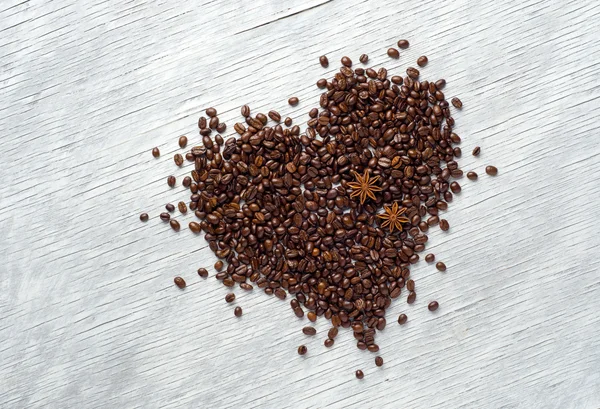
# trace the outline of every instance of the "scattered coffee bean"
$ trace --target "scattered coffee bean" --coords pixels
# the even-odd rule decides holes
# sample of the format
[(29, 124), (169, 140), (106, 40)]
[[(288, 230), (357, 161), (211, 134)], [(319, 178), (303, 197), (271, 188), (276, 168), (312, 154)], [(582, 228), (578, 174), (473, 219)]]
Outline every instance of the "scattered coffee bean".
[(288, 101), (289, 105), (294, 106), (295, 106), (299, 103), (299, 99), (296, 97), (290, 97)]
[(397, 59), (400, 57), (399, 51), (397, 49), (393, 48), (389, 48), (387, 51), (388, 56), (392, 58)]
[(305, 335), (307, 335), (311, 336), (316, 335), (316, 328), (307, 326), (303, 328), (302, 331)]
[(347, 67), (351, 67), (352, 65), (352, 61), (349, 57), (345, 56), (341, 59), (342, 66), (343, 65)]
[(200, 224), (199, 224), (195, 222), (190, 222), (189, 224), (189, 228), (193, 233), (198, 234), (201, 232), (201, 228)]
[(328, 338), (324, 341), (324, 346), (328, 348), (329, 348), (334, 345), (334, 339)]
[(366, 64), (368, 62), (369, 58), (367, 54), (363, 54), (359, 57), (359, 61), (364, 64)]
[(407, 316), (404, 314), (400, 314), (398, 318), (398, 322), (400, 325), (404, 325), (407, 321)]
[(481, 148), (478, 146), (477, 146), (473, 149), (472, 154), (474, 156), (479, 156), (480, 152), (481, 152)]
[(321, 79), (317, 81), (317, 87), (323, 89), (321, 88), (325, 88), (327, 85), (327, 80), (325, 79)]
[(211, 117), (211, 118), (216, 116), (217, 114), (217, 110), (215, 108), (211, 107), (207, 109), (206, 110), (205, 112), (207, 116)]
[(438, 309), (439, 305), (437, 301), (433, 301), (429, 303), (428, 306), (429, 311), (434, 311)]
[(324, 55), (322, 55), (319, 59), (319, 61), (322, 67), (327, 68), (329, 64), (328, 58)]
[(461, 187), (459, 183), (455, 181), (450, 184), (450, 188), (453, 193), (460, 193), (461, 191)]
[(415, 302), (416, 298), (416, 293), (412, 292), (410, 292), (407, 298), (407, 303), (409, 304), (413, 304)]
[(188, 140), (186, 136), (180, 136), (178, 143), (179, 143), (180, 148), (185, 148), (187, 145)]
[(357, 379), (362, 379), (364, 378), (364, 374), (362, 370), (357, 370), (355, 373)]
[(332, 327), (328, 332), (328, 338), (333, 339), (335, 339), (337, 337), (338, 333), (338, 328), (336, 327)]
[(152, 149), (152, 153), (153, 157), (158, 158), (160, 156), (160, 152), (159, 148), (155, 147)]
[(243, 117), (247, 117), (250, 116), (250, 107), (247, 105), (243, 105), (241, 108), (241, 114)]
[(442, 231), (448, 231), (450, 226), (449, 227), (449, 222), (445, 219), (441, 219), (439, 223), (439, 226)]
[(149, 217), (147, 213), (141, 213), (139, 217), (142, 222), (144, 222), (148, 221)]
[(202, 278), (207, 278), (208, 276), (208, 271), (204, 268), (199, 268), (197, 271), (199, 276)]
[(456, 97), (453, 97), (451, 100), (452, 105), (458, 109), (461, 109), (463, 105), (460, 99)]
[(234, 311), (234, 315), (239, 318), (240, 317), (242, 316), (243, 312), (241, 307), (237, 306), (238, 307), (235, 307)]
[(174, 282), (178, 288), (182, 289), (186, 287), (186, 283), (184, 279), (181, 277), (178, 276), (174, 278)]
[(494, 166), (486, 166), (485, 170), (488, 175), (492, 176), (496, 176), (498, 172), (498, 169)]
[(471, 180), (477, 180), (478, 178), (478, 177), (477, 173), (473, 171), (469, 171), (468, 173), (467, 171), (467, 178)]
[(420, 56), (417, 60), (417, 62), (418, 66), (423, 67), (428, 63), (428, 58), (425, 56)]
[(187, 213), (187, 207), (185, 203), (186, 202), (180, 201), (178, 204), (178, 208), (179, 212), (183, 214)]
[(167, 178), (167, 182), (170, 187), (174, 187), (176, 183), (176, 179), (175, 176), (170, 176)]
[(446, 271), (446, 265), (442, 262), (437, 262), (436, 264), (436, 268), (440, 271), (442, 272)]
[(315, 313), (312, 311), (311, 311), (307, 314), (307, 318), (312, 322), (315, 322), (317, 317)]
[(228, 293), (225, 297), (225, 301), (228, 303), (230, 303), (234, 301), (235, 299), (235, 294), (233, 293)]
[(169, 203), (166, 206), (165, 204), (165, 209), (170, 212), (173, 212), (175, 210), (175, 206), (173, 204)]
[(305, 355), (307, 352), (307, 347), (304, 345), (302, 345), (298, 347), (298, 354), (301, 355)]
[(409, 42), (406, 40), (399, 40), (397, 44), (399, 48), (404, 49), (408, 48), (409, 46)]
[(270, 111), (268, 114), (268, 115), (272, 120), (276, 122), (280, 122), (281, 120), (281, 115), (276, 111)]
[(177, 166), (181, 166), (183, 164), (184, 160), (182, 155), (180, 154), (175, 154), (174, 157), (174, 161)]
[(170, 219), (170, 214), (165, 212), (164, 212), (159, 215), (161, 216), (159, 216), (162, 221), (169, 221)]
[(435, 255), (431, 253), (430, 253), (428, 254), (427, 254), (425, 258), (426, 262), (430, 263), (434, 261), (435, 261)]
[(293, 121), (292, 120), (290, 117), (286, 117), (284, 121), (284, 124), (289, 127), (290, 126), (291, 126)]
[(180, 229), (180, 225), (178, 221), (176, 220), (172, 219), (169, 221), (171, 228), (175, 231), (179, 231)]
[(220, 271), (223, 269), (224, 265), (224, 263), (220, 260), (218, 260), (214, 265), (215, 270)]
[(384, 362), (382, 357), (378, 356), (375, 358), (375, 362), (376, 366), (380, 367), (382, 366)]

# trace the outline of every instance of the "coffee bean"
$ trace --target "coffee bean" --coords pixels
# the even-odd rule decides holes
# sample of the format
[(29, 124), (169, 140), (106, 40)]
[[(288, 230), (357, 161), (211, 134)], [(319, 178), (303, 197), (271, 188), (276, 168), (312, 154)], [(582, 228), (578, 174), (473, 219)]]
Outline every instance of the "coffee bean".
[(364, 378), (364, 374), (362, 370), (357, 370), (355, 373), (357, 379), (362, 379)]
[(414, 302), (416, 299), (416, 293), (412, 292), (410, 292), (407, 298), (407, 303), (410, 304), (414, 303)]
[(334, 345), (334, 339), (328, 338), (324, 341), (324, 346), (328, 348)]
[(319, 61), (322, 67), (327, 68), (329, 64), (328, 58), (324, 55), (322, 55), (319, 59)]
[(457, 193), (461, 192), (461, 187), (459, 183), (455, 181), (450, 184), (450, 188), (453, 193)]
[(170, 212), (173, 212), (175, 210), (175, 206), (173, 204), (169, 203), (170, 204), (165, 205), (165, 209)]
[(177, 166), (181, 166), (183, 164), (184, 160), (182, 155), (180, 154), (175, 154), (174, 157), (174, 161)]
[(289, 105), (294, 106), (298, 104), (299, 103), (299, 99), (296, 97), (290, 97), (288, 101)]
[(309, 327), (307, 326), (303, 328), (302, 331), (305, 335), (307, 335), (311, 336), (316, 335), (316, 329), (313, 327)]
[(276, 122), (280, 122), (281, 120), (281, 116), (278, 112), (274, 111), (270, 111), (268, 114), (268, 115), (272, 120)]
[(247, 283), (240, 283), (239, 286), (244, 290), (249, 291), (253, 290), (253, 286)]
[(243, 312), (241, 307), (237, 306), (238, 307), (235, 307), (234, 311), (234, 315), (239, 318), (240, 317), (242, 316)]
[(224, 265), (224, 263), (220, 260), (218, 260), (214, 265), (215, 270), (220, 271), (223, 269)]
[(180, 213), (184, 213), (183, 214), (187, 213), (187, 207), (185, 203), (186, 202), (180, 201), (178, 204), (178, 211), (179, 209)]
[(174, 278), (174, 282), (178, 288), (182, 289), (186, 287), (186, 283), (184, 279), (181, 277), (178, 276)]
[(321, 88), (325, 88), (327, 84), (327, 80), (325, 79), (321, 79), (317, 81), (317, 87)]
[(440, 271), (442, 272), (446, 271), (446, 265), (442, 262), (437, 262), (436, 264), (436, 268)]
[(292, 125), (292, 119), (290, 117), (286, 117), (284, 121), (284, 124), (288, 127)]
[(376, 366), (381, 367), (383, 364), (384, 362), (382, 357), (378, 356), (375, 358), (375, 362)]
[(167, 178), (167, 182), (170, 187), (174, 187), (176, 183), (176, 178), (174, 176), (170, 176)]
[(305, 355), (307, 352), (307, 347), (304, 345), (302, 345), (298, 347), (298, 354), (301, 355)]
[(338, 328), (334, 327), (333, 327), (328, 331), (328, 338), (333, 339), (337, 337), (338, 333)]
[(164, 212), (159, 215), (161, 216), (159, 216), (162, 221), (169, 221), (170, 219), (170, 214), (165, 212)]
[(389, 48), (387, 51), (388, 56), (392, 58), (397, 59), (400, 57), (399, 51), (397, 49), (393, 48)]
[(201, 225), (195, 222), (190, 222), (189, 224), (189, 228), (192, 232), (196, 234), (200, 233), (201, 229)]
[(492, 176), (496, 176), (498, 172), (498, 169), (494, 166), (486, 166), (485, 170), (488, 175)]
[(397, 44), (399, 48), (404, 49), (408, 48), (409, 46), (409, 42), (406, 40), (399, 40)]
[(400, 314), (398, 318), (398, 322), (400, 325), (404, 325), (407, 321), (407, 316), (404, 314)]
[(180, 136), (178, 141), (180, 148), (185, 148), (187, 145), (188, 140), (186, 136)]
[(197, 271), (199, 276), (203, 278), (207, 278), (208, 276), (208, 271), (204, 268), (199, 268)]
[(352, 66), (352, 62), (350, 58), (346, 56), (343, 56), (341, 60), (342, 65), (347, 66), (345, 67), (350, 67)]
[(471, 180), (477, 180), (478, 176), (476, 172), (472, 171), (468, 171), (470, 172), (467, 172), (467, 178)]
[(215, 108), (211, 107), (209, 108), (207, 108), (205, 112), (207, 116), (211, 117), (211, 118), (216, 116), (217, 114), (217, 112)]
[(428, 58), (425, 56), (420, 56), (417, 60), (417, 62), (418, 66), (423, 67), (428, 63)]
[(414, 280), (410, 279), (406, 282), (406, 287), (409, 291), (413, 292), (415, 288)]
[(153, 157), (157, 158), (161, 155), (160, 154), (159, 148), (155, 147), (152, 149), (152, 153)]
[(430, 253), (428, 254), (427, 254), (425, 258), (426, 262), (430, 263), (434, 261), (435, 261), (435, 255), (431, 253)]
[(369, 58), (367, 54), (363, 54), (359, 57), (359, 61), (364, 64), (366, 64), (368, 62)]
[(436, 311), (438, 309), (439, 305), (437, 301), (433, 301), (429, 303), (428, 306), (429, 311)]
[(481, 148), (478, 146), (477, 146), (473, 149), (472, 154), (474, 156), (479, 156), (480, 152), (481, 152)]
[(141, 213), (139, 217), (142, 222), (146, 222), (149, 218), (148, 214), (146, 213)]
[(315, 313), (311, 311), (307, 314), (307, 318), (312, 322), (315, 322), (317, 317)]
[(420, 73), (416, 68), (410, 67), (406, 70), (407, 75), (412, 79), (416, 79), (415, 80), (419, 77)]
[(234, 301), (235, 299), (235, 294), (233, 293), (228, 293), (225, 297), (225, 301), (228, 303), (230, 303)]
[(243, 117), (247, 117), (250, 116), (250, 107), (247, 105), (243, 105), (241, 108), (241, 114)]
[(445, 219), (441, 219), (439, 223), (439, 226), (442, 231), (446, 231), (449, 230), (449, 222)]
[(451, 100), (452, 105), (457, 108), (460, 109), (461, 109), (463, 105), (460, 99), (456, 97), (453, 97)]
[(180, 229), (180, 225), (178, 221), (176, 220), (172, 219), (169, 221), (171, 228), (175, 231), (179, 231)]

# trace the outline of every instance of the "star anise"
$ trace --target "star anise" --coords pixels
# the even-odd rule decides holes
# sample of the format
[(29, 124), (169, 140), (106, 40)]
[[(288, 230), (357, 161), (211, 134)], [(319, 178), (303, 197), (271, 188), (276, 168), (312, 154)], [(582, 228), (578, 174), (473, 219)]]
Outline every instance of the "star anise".
[(376, 199), (374, 192), (378, 192), (382, 190), (381, 187), (375, 185), (380, 176), (377, 176), (371, 179), (369, 173), (369, 172), (366, 168), (362, 176), (355, 172), (354, 173), (357, 182), (349, 182), (348, 184), (352, 189), (351, 198), (358, 196), (360, 196), (360, 203), (363, 204), (367, 197), (369, 197), (374, 200)]
[(391, 233), (395, 227), (399, 231), (403, 231), (402, 223), (408, 223), (410, 220), (407, 218), (401, 216), (408, 210), (405, 208), (399, 208), (398, 203), (396, 202), (390, 207), (384, 205), (385, 213), (378, 215), (379, 218), (384, 219), (381, 225), (382, 228), (389, 226), (390, 232)]

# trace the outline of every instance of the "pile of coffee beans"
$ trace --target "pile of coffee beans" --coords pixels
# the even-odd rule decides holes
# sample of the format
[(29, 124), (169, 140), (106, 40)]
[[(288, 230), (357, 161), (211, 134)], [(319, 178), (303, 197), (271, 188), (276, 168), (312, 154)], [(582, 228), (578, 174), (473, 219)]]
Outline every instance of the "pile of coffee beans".
[[(396, 298), (404, 297), (411, 305), (417, 298), (415, 283), (410, 277), (410, 266), (418, 262), (428, 240), (427, 231), (437, 226), (445, 232), (451, 228), (449, 222), (439, 216), (462, 188), (456, 180), (464, 175), (456, 160), (461, 156), (460, 137), (453, 130), (455, 121), (444, 91), (446, 80), (425, 81), (417, 68), (408, 67), (404, 75), (389, 76), (387, 69), (354, 67), (350, 57), (342, 57), (340, 70), (330, 79), (321, 79), (316, 84), (323, 89), (318, 107), (309, 110), (307, 128), (303, 131), (287, 117), (281, 125), (281, 115), (275, 111), (253, 114), (246, 104), (240, 109), (243, 120), (232, 126), (237, 135), (224, 139), (221, 135), (228, 127), (218, 119), (216, 108), (208, 108), (198, 122), (202, 144), (194, 144), (184, 158), (194, 163), (194, 168), (181, 184), (191, 191), (188, 203), (180, 202), (177, 207), (182, 214), (192, 210), (199, 221), (188, 224), (193, 233), (204, 232), (210, 248), (219, 259), (216, 276), (225, 286), (253, 290), (255, 286), (283, 300), (291, 297), (290, 304), (295, 315), (314, 321), (322, 315), (332, 323), (325, 346), (332, 346), (339, 327), (352, 329), (359, 349), (377, 352), (376, 332), (387, 327), (386, 310)], [(367, 173), (376, 187), (364, 201), (353, 193), (352, 183)], [(384, 209), (393, 205), (402, 210), (401, 229), (381, 226)], [(160, 216), (177, 231), (181, 226), (168, 212)], [(450, 103), (457, 109), (462, 108), (462, 102), (455, 96)], [(420, 68), (427, 64), (428, 58), (422, 55), (416, 63)], [(400, 58), (399, 50), (392, 48), (387, 53), (393, 58)], [(329, 66), (328, 57), (322, 55), (318, 60), (323, 67)], [(440, 304), (432, 300), (428, 305), (429, 311), (436, 311)], [(183, 156), (177, 153), (174, 158), (176, 166), (182, 166)], [(488, 165), (485, 173), (496, 176), (497, 168)], [(180, 148), (188, 146), (188, 137), (180, 137)], [(314, 328), (304, 327), (304, 335), (315, 335)], [(399, 40), (398, 48), (408, 48), (408, 40)], [(435, 265), (439, 271), (446, 271), (446, 265), (440, 261)], [(398, 324), (407, 323), (406, 314), (400, 314)], [(176, 185), (175, 177), (169, 176), (167, 183), (172, 187)], [(287, 103), (294, 106), (300, 101), (293, 96)], [(197, 271), (202, 278), (209, 274), (205, 268)], [(297, 352), (303, 356), (308, 350), (302, 345)], [(185, 288), (185, 282), (178, 277), (176, 285)], [(232, 303), (236, 296), (228, 294), (225, 301)], [(426, 259), (430, 264), (436, 257), (428, 253)], [(368, 63), (368, 56), (362, 55), (359, 62)], [(384, 360), (377, 356), (376, 365), (381, 366)], [(478, 156), (481, 148), (475, 147), (472, 154)], [(241, 316), (242, 310), (237, 306), (235, 316)], [(175, 211), (174, 205), (166, 205), (169, 212)], [(356, 371), (357, 378), (362, 378), (362, 371)], [(152, 155), (160, 156), (156, 147)]]

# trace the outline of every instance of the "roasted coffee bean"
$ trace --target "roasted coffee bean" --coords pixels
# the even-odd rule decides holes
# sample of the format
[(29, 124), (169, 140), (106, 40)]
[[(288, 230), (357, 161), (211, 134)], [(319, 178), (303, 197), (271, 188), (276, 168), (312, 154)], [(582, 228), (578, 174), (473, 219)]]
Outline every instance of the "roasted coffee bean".
[(234, 311), (234, 315), (239, 318), (240, 317), (242, 316), (243, 312), (242, 308), (238, 306), (236, 307), (235, 307)]
[(473, 149), (472, 154), (474, 156), (479, 156), (480, 152), (481, 152), (481, 148), (478, 146), (477, 146)]
[(167, 182), (170, 187), (174, 187), (176, 183), (176, 179), (175, 176), (170, 176), (167, 178)]
[(158, 158), (160, 156), (160, 152), (159, 148), (155, 147), (152, 149), (152, 153), (153, 157)]
[(307, 347), (304, 345), (302, 345), (298, 347), (298, 354), (301, 355), (305, 355), (307, 352)]
[(437, 301), (433, 301), (429, 303), (428, 306), (429, 311), (436, 311), (438, 309), (439, 305)]
[(435, 261), (435, 255), (431, 253), (430, 253), (428, 254), (427, 254), (425, 258), (426, 262), (430, 263), (434, 261)]
[(185, 203), (185, 202), (182, 201), (178, 203), (178, 209), (180, 212), (181, 213), (187, 213), (187, 207)]
[(425, 56), (420, 56), (417, 60), (417, 62), (418, 66), (423, 67), (428, 63), (428, 58)]
[(164, 212), (159, 215), (161, 216), (159, 216), (162, 221), (169, 221), (170, 219), (170, 214), (165, 212)]
[(239, 284), (240, 288), (242, 288), (244, 290), (249, 291), (253, 290), (253, 286), (247, 283), (244, 282)]
[(191, 187), (192, 181), (191, 177), (187, 176), (183, 178), (182, 185), (183, 186), (189, 189), (190, 185)]
[(175, 231), (179, 231), (180, 229), (180, 225), (178, 221), (176, 220), (172, 219), (169, 221), (171, 228)]
[(286, 117), (284, 121), (284, 123), (287, 127), (291, 126), (293, 121), (292, 120), (290, 117)]
[(235, 294), (233, 293), (228, 293), (225, 297), (225, 301), (228, 303), (230, 303), (234, 301), (235, 299)]
[(376, 366), (380, 367), (382, 366), (384, 362), (382, 357), (378, 356), (375, 358), (375, 362)]
[(268, 115), (272, 120), (276, 122), (280, 122), (281, 120), (281, 115), (276, 111), (270, 111), (268, 114)]
[(208, 271), (204, 268), (199, 268), (197, 271), (199, 276), (203, 278), (207, 278), (208, 276)]
[(180, 148), (185, 148), (187, 145), (188, 140), (186, 136), (180, 136), (178, 141)]
[(439, 223), (439, 226), (442, 231), (446, 231), (449, 230), (449, 222), (445, 219), (441, 219)]
[(288, 101), (289, 105), (294, 106), (298, 104), (299, 103), (299, 99), (296, 97), (290, 97)]
[(217, 110), (215, 108), (211, 107), (209, 108), (207, 108), (205, 112), (208, 117), (215, 117), (217, 114)]
[(317, 81), (317, 87), (323, 89), (321, 88), (325, 88), (327, 85), (327, 80), (325, 79), (321, 79)]
[(319, 56), (319, 61), (322, 67), (327, 68), (329, 64), (328, 58), (324, 55), (323, 54), (320, 58)]
[(328, 338), (324, 341), (324, 346), (328, 348), (332, 346), (333, 346), (334, 342), (334, 339)]
[(220, 271), (223, 269), (224, 265), (224, 263), (220, 260), (218, 260), (214, 265), (215, 270)]
[(461, 192), (461, 187), (459, 183), (455, 181), (450, 184), (450, 188), (453, 193), (457, 193)]
[(328, 338), (333, 339), (335, 339), (337, 337), (338, 333), (338, 328), (334, 327), (332, 327), (328, 332)]
[(347, 66), (345, 67), (350, 67), (352, 66), (352, 62), (350, 58), (346, 56), (343, 56), (341, 60), (342, 65)]
[(359, 61), (364, 64), (366, 64), (368, 62), (369, 58), (367, 54), (363, 54), (359, 57)]
[(460, 109), (461, 109), (463, 105), (460, 99), (456, 97), (453, 97), (451, 100), (452, 105), (457, 108)]
[(471, 180), (477, 180), (478, 176), (476, 172), (472, 171), (468, 171), (470, 172), (467, 172), (467, 178)]
[(399, 40), (397, 44), (399, 48), (404, 49), (408, 48), (409, 46), (409, 42), (406, 40)]
[(410, 292), (407, 298), (407, 303), (410, 304), (414, 303), (414, 302), (416, 299), (416, 293), (412, 292)]
[(498, 172), (498, 169), (494, 166), (486, 166), (485, 170), (488, 175), (492, 176), (496, 176)]
[(437, 262), (436, 264), (436, 268), (440, 271), (442, 272), (446, 271), (446, 265), (442, 262)]
[(315, 313), (311, 311), (308, 314), (307, 312), (307, 317), (311, 322), (315, 322), (317, 317)]
[(393, 48), (389, 48), (387, 51), (388, 56), (392, 58), (397, 59), (400, 57), (399, 51), (397, 49)]
[(243, 117), (247, 117), (250, 116), (250, 107), (247, 105), (243, 105), (241, 108), (241, 114)]
[(178, 288), (182, 289), (186, 287), (186, 283), (184, 279), (181, 277), (178, 276), (174, 278), (174, 282)]
[(147, 213), (141, 213), (139, 217), (142, 222), (144, 222), (148, 221), (149, 217)]
[(316, 335), (316, 329), (313, 327), (309, 327), (307, 326), (303, 328), (302, 331), (305, 335), (307, 335), (311, 336)]
[(174, 161), (177, 166), (181, 166), (183, 164), (184, 160), (182, 155), (180, 154), (175, 154), (174, 157)]
[(400, 314), (398, 318), (398, 322), (400, 325), (404, 325), (407, 321), (407, 316), (404, 314)]
[(201, 232), (201, 228), (200, 224), (199, 224), (195, 222), (190, 222), (189, 224), (189, 228), (192, 232), (197, 234)]
[(169, 203), (166, 206), (165, 204), (165, 209), (170, 212), (173, 212), (175, 210), (175, 206), (173, 204)]
[(362, 370), (357, 370), (355, 373), (356, 378), (358, 379), (362, 379), (364, 378), (364, 374)]

